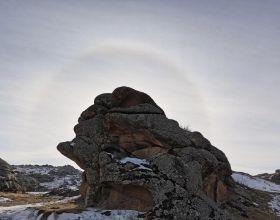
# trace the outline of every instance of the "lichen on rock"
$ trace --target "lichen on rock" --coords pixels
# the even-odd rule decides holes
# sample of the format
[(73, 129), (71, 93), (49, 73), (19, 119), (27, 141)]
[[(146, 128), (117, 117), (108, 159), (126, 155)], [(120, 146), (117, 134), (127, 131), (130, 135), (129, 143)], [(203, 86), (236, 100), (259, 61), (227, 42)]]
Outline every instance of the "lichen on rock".
[(230, 219), (229, 215), (218, 206), (227, 199), (232, 170), (224, 153), (213, 146), (202, 134), (182, 129), (176, 121), (167, 118), (164, 112), (149, 95), (127, 87), (119, 87), (111, 93), (102, 94), (96, 97), (92, 106), (83, 111), (75, 128), (76, 137), (71, 141), (61, 143), (56, 147), (62, 154), (74, 161), (84, 170), (80, 191), (86, 206), (95, 206), (106, 209), (132, 209), (145, 212), (146, 219)]
[(7, 192), (19, 192), (23, 191), (23, 189), (21, 185), (19, 184), (14, 172), (11, 165), (7, 163), (7, 162), (0, 158), (0, 191)]

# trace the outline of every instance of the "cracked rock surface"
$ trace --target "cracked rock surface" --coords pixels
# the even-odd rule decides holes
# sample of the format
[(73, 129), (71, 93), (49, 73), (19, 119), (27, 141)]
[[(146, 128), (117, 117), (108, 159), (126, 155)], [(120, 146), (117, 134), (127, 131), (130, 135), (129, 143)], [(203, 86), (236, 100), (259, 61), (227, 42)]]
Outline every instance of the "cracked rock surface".
[(215, 147), (199, 132), (192, 132), (181, 128), (176, 120), (168, 119), (163, 111), (148, 94), (126, 87), (118, 87), (113, 92), (99, 95), (94, 99), (94, 104), (81, 113), (78, 124), (74, 127), (76, 136), (72, 141), (62, 142), (56, 147), (62, 154), (74, 161), (84, 170), (80, 192), (87, 206), (95, 206), (106, 209), (132, 209), (144, 212), (143, 217), (147, 219), (232, 219), (220, 206), (228, 199), (232, 171), (229, 163), (224, 153)]

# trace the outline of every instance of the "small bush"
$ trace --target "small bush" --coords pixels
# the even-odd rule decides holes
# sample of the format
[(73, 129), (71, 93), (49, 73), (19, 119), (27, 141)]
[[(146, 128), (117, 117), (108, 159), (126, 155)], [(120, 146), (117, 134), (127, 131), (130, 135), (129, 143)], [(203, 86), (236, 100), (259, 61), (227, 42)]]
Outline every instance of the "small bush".
[(189, 132), (191, 132), (191, 130), (189, 126), (181, 126), (180, 124), (180, 128), (181, 128), (186, 131)]

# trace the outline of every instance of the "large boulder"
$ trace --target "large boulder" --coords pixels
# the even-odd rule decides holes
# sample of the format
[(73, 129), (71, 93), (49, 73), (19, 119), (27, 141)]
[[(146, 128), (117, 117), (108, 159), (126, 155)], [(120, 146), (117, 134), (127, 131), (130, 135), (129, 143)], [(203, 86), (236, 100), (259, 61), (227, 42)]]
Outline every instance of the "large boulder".
[(0, 158), (0, 191), (7, 192), (18, 192), (22, 191), (22, 188), (18, 182), (16, 178), (12, 168), (7, 162)]
[(74, 129), (76, 136), (72, 141), (62, 142), (56, 147), (60, 152), (78, 164), (84, 171), (80, 192), (87, 206), (95, 206), (106, 209), (132, 209), (145, 212), (145, 217), (149, 219), (230, 219), (230, 216), (219, 206), (228, 199), (232, 173), (230, 165), (224, 153), (215, 147), (200, 133), (182, 129), (176, 121), (166, 117), (164, 112), (149, 95), (127, 87), (119, 87), (111, 93), (102, 94), (96, 97), (93, 105), (84, 111), (79, 118), (79, 122)]

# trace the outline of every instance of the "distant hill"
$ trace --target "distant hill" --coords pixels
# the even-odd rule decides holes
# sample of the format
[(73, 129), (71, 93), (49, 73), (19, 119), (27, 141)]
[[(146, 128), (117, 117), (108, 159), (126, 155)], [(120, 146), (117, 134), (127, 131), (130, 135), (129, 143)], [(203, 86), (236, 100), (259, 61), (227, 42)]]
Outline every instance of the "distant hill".
[(42, 165), (13, 165), (11, 166), (15, 173), (15, 175), (19, 183), (24, 189), (25, 191), (32, 192), (48, 192), (57, 189), (68, 189), (76, 191), (79, 187), (81, 180), (81, 171), (69, 165), (62, 166)]
[(280, 169), (278, 169), (274, 172), (276, 173), (270, 173), (272, 174), (266, 173), (256, 175), (256, 177), (258, 177), (268, 180), (277, 184), (280, 184)]

